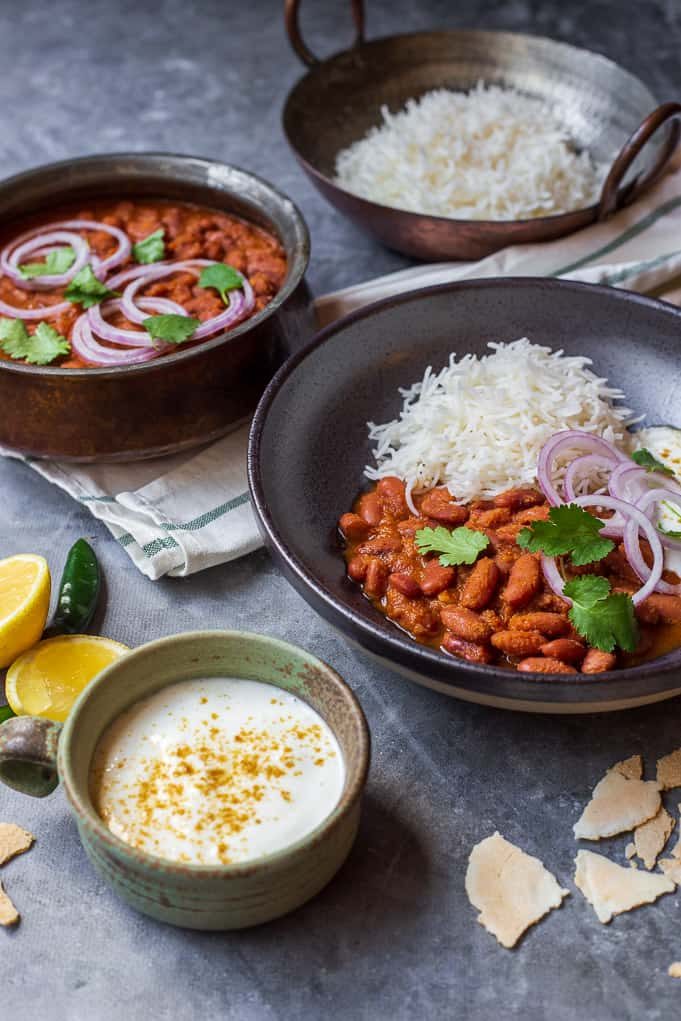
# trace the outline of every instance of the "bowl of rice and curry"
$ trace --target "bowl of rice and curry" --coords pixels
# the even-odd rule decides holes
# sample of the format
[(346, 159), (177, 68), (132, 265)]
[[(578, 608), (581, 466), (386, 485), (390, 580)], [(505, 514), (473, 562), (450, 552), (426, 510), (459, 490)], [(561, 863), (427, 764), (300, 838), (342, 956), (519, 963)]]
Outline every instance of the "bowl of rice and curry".
[(381, 301), (330, 326), (280, 370), (261, 400), (252, 429), (249, 462), (251, 491), (263, 536), (281, 569), (307, 601), (346, 636), (411, 679), (458, 697), (498, 706), (543, 711), (604, 711), (679, 694), (681, 658), (681, 423), (677, 393), (679, 309), (627, 292), (571, 282), (519, 278), (444, 285)]
[(164, 154), (118, 154), (77, 159), (28, 171), (0, 184), (0, 396), (5, 410), (0, 427), (0, 444), (24, 454), (75, 460), (128, 460), (174, 452), (214, 439), (247, 420), (272, 373), (311, 330), (309, 295), (304, 280), (310, 244), (304, 220), (292, 202), (258, 177), (216, 161)]

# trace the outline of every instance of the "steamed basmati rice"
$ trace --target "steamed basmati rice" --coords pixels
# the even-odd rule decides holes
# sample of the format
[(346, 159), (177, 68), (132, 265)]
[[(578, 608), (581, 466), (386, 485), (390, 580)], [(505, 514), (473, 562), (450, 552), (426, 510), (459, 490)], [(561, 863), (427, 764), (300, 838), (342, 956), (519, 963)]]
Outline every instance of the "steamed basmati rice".
[(590, 358), (567, 355), (522, 339), (509, 343), (489, 343), (492, 353), (481, 357), (469, 354), (457, 361), (455, 353), (450, 356), (449, 365), (436, 374), (428, 367), (422, 381), (399, 391), (404, 403), (399, 418), (384, 424), (368, 423), (369, 439), (377, 445), (372, 452), (378, 465), (365, 467), (365, 475), (373, 480), (393, 474), (406, 481), (407, 493), (445, 484), (458, 502), (490, 498), (507, 489), (535, 484), (539, 451), (552, 434), (562, 430), (579, 429), (599, 435), (626, 451), (632, 442), (626, 426), (636, 421), (629, 408), (611, 403), (624, 397), (621, 391), (611, 387), (589, 369)]
[(595, 165), (587, 152), (577, 153), (566, 130), (546, 103), (513, 90), (481, 84), (467, 94), (440, 89), (408, 101), (404, 110), (394, 114), (382, 107), (383, 124), (338, 154), (336, 162), (336, 183), (351, 192), (384, 205), (425, 214), (463, 219), (517, 220), (557, 214), (586, 207), (596, 202), (606, 168)]

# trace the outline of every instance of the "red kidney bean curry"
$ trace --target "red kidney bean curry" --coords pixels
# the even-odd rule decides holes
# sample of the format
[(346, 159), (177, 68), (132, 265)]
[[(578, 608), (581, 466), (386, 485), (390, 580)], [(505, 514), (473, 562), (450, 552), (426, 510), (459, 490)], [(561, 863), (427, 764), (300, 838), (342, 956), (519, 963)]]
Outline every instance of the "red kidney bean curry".
[[(197, 343), (236, 325), (265, 308), (283, 285), (287, 270), (287, 256), (277, 237), (260, 227), (220, 210), (176, 202), (145, 200), (97, 201), (75, 208), (58, 210), (26, 224), (3, 238), (0, 283), (0, 357), (69, 368), (133, 363), (174, 351), (177, 343)], [(220, 276), (207, 285), (201, 273), (213, 263), (233, 272), (220, 291)], [(146, 315), (166, 320), (148, 336), (143, 325)], [(26, 310), (45, 310), (44, 315), (25, 316)], [(85, 280), (86, 300), (77, 288)], [(133, 322), (125, 310), (141, 313)], [(128, 286), (134, 286), (134, 299), (125, 293)], [(41, 329), (40, 347), (32, 339)], [(47, 273), (52, 258), (56, 269)], [(169, 323), (167, 313), (174, 314), (174, 322)]]
[[(570, 674), (594, 674), (655, 658), (681, 645), (681, 596), (652, 593), (636, 607), (639, 639), (633, 653), (607, 652), (589, 646), (568, 617), (569, 604), (550, 589), (542, 573), (540, 555), (521, 548), (516, 541), (520, 529), (548, 518), (549, 506), (541, 492), (533, 489), (511, 489), (490, 500), (458, 505), (445, 487), (435, 488), (412, 497), (419, 516), (413, 516), (406, 503), (404, 483), (396, 477), (385, 477), (357, 499), (352, 511), (341, 516), (338, 526), (344, 539), (348, 575), (379, 611), (419, 642), (472, 663), (495, 665), (530, 672)], [(471, 565), (444, 566), (437, 554), (420, 552), (415, 540), (417, 531), (442, 526), (450, 531), (462, 526), (486, 535), (488, 543)], [(604, 575), (615, 592), (634, 593), (642, 584), (631, 568), (620, 543), (601, 561), (571, 570), (573, 576), (589, 573)], [(662, 576), (673, 584), (681, 580), (671, 571)]]

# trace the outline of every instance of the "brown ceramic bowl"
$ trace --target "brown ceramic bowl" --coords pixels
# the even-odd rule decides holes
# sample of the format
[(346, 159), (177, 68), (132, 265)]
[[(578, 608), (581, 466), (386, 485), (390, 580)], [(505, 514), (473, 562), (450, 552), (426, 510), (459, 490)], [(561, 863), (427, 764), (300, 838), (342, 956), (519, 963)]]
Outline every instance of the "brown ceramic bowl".
[(63, 369), (0, 361), (0, 445), (27, 455), (75, 461), (135, 460), (180, 451), (220, 437), (248, 418), (274, 371), (313, 331), (309, 291), (303, 279), (309, 259), (309, 233), (300, 212), (289, 199), (259, 177), (221, 162), (181, 155), (120, 153), (75, 159), (38, 168), (0, 182), (0, 228), (11, 231), (13, 222), (66, 204), (84, 202), (99, 197), (160, 198), (194, 203), (236, 214), (276, 234), (288, 256), (288, 272), (282, 288), (268, 306), (238, 327), (195, 347), (146, 363), (118, 368)]
[[(320, 62), (305, 44), (298, 25), (299, 0), (285, 0), (286, 27), (292, 47), (309, 70), (288, 95), (283, 114), (283, 130), (299, 162), (321, 194), (342, 213), (390, 247), (423, 260), (478, 259), (509, 245), (557, 239), (604, 218), (641, 195), (661, 173), (678, 143), (680, 104), (670, 102), (658, 107), (654, 96), (640, 80), (602, 55), (547, 38), (509, 32), (457, 30), (411, 33), (368, 41), (364, 39), (364, 0), (351, 0), (357, 35), (353, 47)], [(384, 105), (393, 113), (403, 108), (407, 100), (439, 87), (466, 92), (481, 80), (536, 97), (555, 110), (579, 148), (588, 150), (597, 162), (611, 167), (596, 204), (562, 214), (517, 221), (458, 220), (397, 209), (357, 196), (334, 183), (336, 155), (382, 122), (381, 109)]]

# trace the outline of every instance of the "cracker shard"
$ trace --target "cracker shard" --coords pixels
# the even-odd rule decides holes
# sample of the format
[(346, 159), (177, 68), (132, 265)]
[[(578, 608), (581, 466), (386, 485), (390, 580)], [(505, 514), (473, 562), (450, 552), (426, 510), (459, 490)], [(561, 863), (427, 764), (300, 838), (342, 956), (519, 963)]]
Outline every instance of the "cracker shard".
[(0, 866), (4, 864), (15, 856), (24, 852), (31, 847), (35, 839), (33, 835), (16, 824), (0, 822)]
[(668, 859), (660, 859), (659, 865), (663, 873), (673, 882), (678, 885), (681, 885), (681, 859), (677, 858), (670, 858)]
[(577, 839), (597, 840), (631, 830), (657, 815), (661, 804), (658, 782), (628, 779), (616, 771), (609, 771), (594, 789), (591, 800), (585, 808), (580, 818), (573, 828), (574, 834)]
[(646, 869), (651, 870), (655, 865), (658, 856), (663, 849), (675, 825), (674, 820), (664, 807), (660, 807), (658, 814), (636, 829), (634, 835), (634, 842), (637, 855), (642, 859)]
[(512, 948), (524, 932), (554, 908), (558, 908), (569, 891), (561, 888), (554, 877), (537, 858), (529, 855), (496, 832), (474, 846), (470, 854), (465, 881), (466, 892), (472, 905), (479, 910), (478, 921), (506, 948)]
[(657, 761), (657, 779), (661, 786), (661, 789), (666, 790), (681, 786), (681, 747), (667, 755)]
[(673, 978), (681, 979), (681, 962), (674, 962), (669, 965), (668, 971), (668, 975)]
[(641, 780), (643, 776), (643, 763), (642, 756), (638, 754), (616, 763), (610, 768), (609, 772), (617, 772), (628, 779), (637, 780)]
[(9, 926), (17, 923), (20, 917), (14, 905), (4, 890), (0, 881), (0, 925), (5, 926)]
[(580, 850), (575, 860), (576, 866), (574, 883), (593, 907), (600, 921), (604, 924), (608, 923), (614, 915), (629, 911), (641, 905), (654, 902), (658, 897), (675, 889), (675, 883), (667, 876), (643, 872), (619, 865), (592, 851)]

